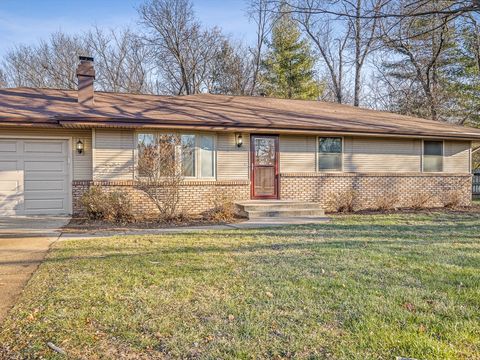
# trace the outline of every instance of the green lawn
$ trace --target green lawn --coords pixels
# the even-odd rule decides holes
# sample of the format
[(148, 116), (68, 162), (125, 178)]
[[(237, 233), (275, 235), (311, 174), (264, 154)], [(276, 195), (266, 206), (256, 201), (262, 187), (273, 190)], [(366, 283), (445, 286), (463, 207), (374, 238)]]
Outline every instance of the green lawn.
[(333, 222), (315, 226), (291, 227), (280, 229), (215, 232), (179, 235), (119, 237), (102, 240), (57, 242), (28, 285), (22, 299), (10, 314), (0, 333), (0, 345), (11, 357), (14, 353), (20, 358), (63, 358), (46, 347), (48, 340), (65, 349), (71, 358), (93, 359), (217, 358), (271, 358), (394, 359), (399, 356), (421, 359), (480, 359), (480, 213), (364, 215), (334, 217)]

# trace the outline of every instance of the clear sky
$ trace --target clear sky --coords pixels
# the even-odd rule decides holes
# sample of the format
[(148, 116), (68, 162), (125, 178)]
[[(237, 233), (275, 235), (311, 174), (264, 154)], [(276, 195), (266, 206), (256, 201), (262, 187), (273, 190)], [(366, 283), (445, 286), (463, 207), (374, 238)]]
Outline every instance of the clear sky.
[[(48, 37), (50, 33), (60, 30), (70, 33), (86, 31), (93, 25), (101, 27), (122, 27), (127, 26), (134, 27), (138, 26), (137, 8), (144, 0), (0, 0), (0, 57), (7, 50), (17, 43), (29, 44), (34, 43), (40, 39)], [(225, 33), (239, 40), (251, 41), (253, 37), (253, 27), (249, 23), (245, 12), (246, 4), (244, 0), (193, 0), (195, 12), (203, 24), (220, 26)]]

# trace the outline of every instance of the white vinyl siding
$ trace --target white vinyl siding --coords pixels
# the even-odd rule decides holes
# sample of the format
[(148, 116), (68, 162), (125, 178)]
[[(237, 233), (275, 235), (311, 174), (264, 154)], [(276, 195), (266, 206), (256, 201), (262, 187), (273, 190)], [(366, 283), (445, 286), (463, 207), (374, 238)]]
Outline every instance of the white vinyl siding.
[(134, 172), (134, 135), (133, 131), (117, 130), (101, 130), (97, 129), (95, 132), (94, 171), (94, 180), (133, 180)]
[(345, 137), (344, 144), (344, 172), (351, 172), (420, 172), (421, 166), (421, 140), (415, 139), (371, 138), (349, 137)]
[(449, 173), (470, 173), (470, 155), (471, 143), (468, 141), (444, 141), (444, 172)]
[(316, 168), (316, 136), (294, 136), (282, 135), (279, 137), (280, 165), (280, 173), (290, 173), (299, 172), (303, 173), (308, 172), (314, 172)]
[(249, 165), (250, 138), (249, 134), (242, 134), (243, 144), (241, 147), (237, 147), (234, 133), (217, 133), (217, 179), (222, 180), (249, 180)]

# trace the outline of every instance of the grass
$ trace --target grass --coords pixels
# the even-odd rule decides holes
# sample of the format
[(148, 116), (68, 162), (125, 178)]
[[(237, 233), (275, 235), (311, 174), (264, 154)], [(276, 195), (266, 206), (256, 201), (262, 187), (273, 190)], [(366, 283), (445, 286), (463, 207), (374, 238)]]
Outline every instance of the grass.
[(48, 340), (64, 349), (71, 358), (87, 359), (120, 358), (238, 358), (242, 359), (271, 358), (393, 359), (398, 356), (426, 359), (480, 359), (480, 215), (464, 213), (425, 213), (411, 214), (336, 216), (332, 222), (320, 225), (264, 230), (246, 230), (158, 236), (125, 236), (99, 240), (77, 240), (57, 243), (28, 285), (22, 298), (7, 319), (0, 334), (0, 346), (6, 354), (20, 358), (63, 358), (46, 347)]

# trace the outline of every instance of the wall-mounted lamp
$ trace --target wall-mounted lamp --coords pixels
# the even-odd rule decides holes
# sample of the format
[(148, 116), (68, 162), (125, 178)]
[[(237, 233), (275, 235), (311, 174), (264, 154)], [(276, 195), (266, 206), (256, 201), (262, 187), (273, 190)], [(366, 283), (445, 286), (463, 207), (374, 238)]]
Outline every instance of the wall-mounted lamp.
[(235, 135), (236, 143), (237, 147), (242, 147), (243, 143), (243, 138), (241, 134), (242, 133), (236, 133)]
[(76, 144), (76, 149), (78, 154), (83, 154), (84, 150), (84, 145), (82, 141), (81, 140), (77, 140), (79, 141)]

